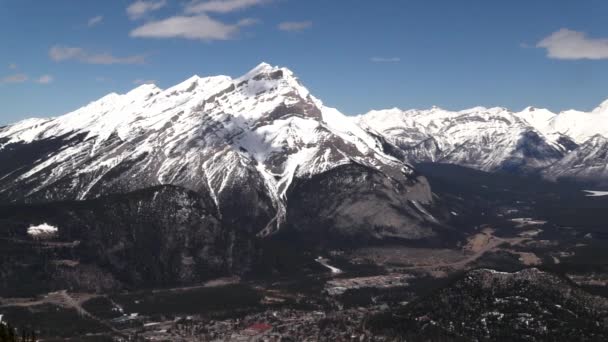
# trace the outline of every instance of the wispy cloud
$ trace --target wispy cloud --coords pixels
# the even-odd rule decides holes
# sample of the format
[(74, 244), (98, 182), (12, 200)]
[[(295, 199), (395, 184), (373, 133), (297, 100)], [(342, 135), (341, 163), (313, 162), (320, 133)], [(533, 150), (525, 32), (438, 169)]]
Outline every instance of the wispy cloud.
[(100, 15), (98, 16), (93, 17), (88, 20), (87, 25), (89, 27), (93, 27), (98, 25), (101, 24), (104, 18), (104, 17)]
[(132, 83), (136, 85), (153, 84), (157, 83), (156, 82), (156, 80), (148, 79), (135, 79)]
[(156, 11), (166, 6), (167, 3), (166, 0), (138, 0), (128, 6), (126, 11), (130, 19), (135, 20), (139, 19), (151, 12)]
[(288, 22), (283, 22), (278, 25), (279, 30), (283, 31), (292, 32), (297, 32), (305, 30), (311, 28), (313, 24), (312, 21), (301, 21), (297, 22), (295, 21), (292, 21)]
[(70, 47), (57, 45), (52, 47), (49, 51), (49, 55), (52, 60), (58, 62), (72, 60), (87, 64), (100, 64), (104, 65), (117, 64), (141, 64), (145, 63), (145, 56), (141, 55), (135, 55), (123, 57), (116, 57), (109, 53), (91, 53), (80, 47)]
[(242, 27), (254, 25), (257, 21), (253, 19), (244, 19), (234, 24), (227, 24), (203, 14), (195, 16), (174, 16), (162, 20), (149, 22), (133, 30), (130, 34), (132, 37), (147, 38), (179, 38), (208, 41), (217, 40), (227, 40), (235, 38)]
[(373, 57), (369, 60), (375, 63), (397, 63), (401, 61), (401, 58), (397, 57)]
[(254, 6), (270, 3), (273, 0), (212, 0), (210, 1), (194, 1), (186, 6), (185, 11), (188, 14), (213, 13), (227, 13), (245, 9)]
[[(257, 19), (247, 18), (231, 22), (213, 17), (212, 14), (223, 14), (230, 13), (256, 6), (270, 3), (275, 0), (192, 0), (182, 7), (182, 11), (172, 16), (162, 19), (149, 21), (134, 29), (130, 33), (130, 37), (143, 38), (177, 38), (206, 41), (223, 40), (228, 40), (237, 38), (244, 27), (251, 26), (259, 22)], [(144, 1), (140, 0), (131, 5), (127, 11), (131, 18), (141, 17), (146, 12), (165, 6), (165, 0), (159, 1)]]
[(586, 33), (562, 28), (537, 43), (536, 47), (547, 49), (547, 57), (555, 59), (571, 60), (588, 59), (593, 60), (608, 59), (608, 38), (589, 38)]
[[(30, 77), (25, 73), (20, 72), (2, 77), (0, 77), (0, 84), (14, 84), (25, 83), (30, 81)], [(31, 80), (32, 82), (40, 84), (49, 84), (53, 82), (54, 78), (50, 74), (46, 74)], [(12, 64), (8, 67), (12, 69), (17, 69), (17, 66), (14, 64)]]
[(0, 78), (0, 83), (22, 83), (27, 82), (29, 78), (26, 74), (20, 73), (16, 74), (10, 75)]
[(14, 63), (12, 63), (8, 65), (8, 68), (12, 70), (16, 70), (18, 67), (18, 65)]
[(40, 84), (49, 84), (53, 82), (54, 80), (53, 76), (46, 74), (47, 75), (43, 75), (34, 81), (37, 83)]

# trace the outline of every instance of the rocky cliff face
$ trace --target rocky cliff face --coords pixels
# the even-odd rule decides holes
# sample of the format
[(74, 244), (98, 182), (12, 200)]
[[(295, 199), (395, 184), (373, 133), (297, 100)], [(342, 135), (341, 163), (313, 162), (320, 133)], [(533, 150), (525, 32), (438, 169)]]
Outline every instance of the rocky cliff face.
[[(291, 231), (297, 234), (297, 239), (306, 241), (312, 236), (322, 236), (323, 244), (346, 245), (366, 241), (381, 240), (385, 238), (412, 240), (428, 238), (435, 236), (434, 225), (440, 225), (439, 221), (426, 211), (422, 204), (432, 202), (427, 190), (429, 186), (424, 178), (412, 176), (409, 180), (388, 178), (378, 171), (362, 165), (342, 165), (328, 172), (296, 183), (288, 199), (288, 221)], [(419, 221), (426, 221), (427, 225), (420, 225)]]

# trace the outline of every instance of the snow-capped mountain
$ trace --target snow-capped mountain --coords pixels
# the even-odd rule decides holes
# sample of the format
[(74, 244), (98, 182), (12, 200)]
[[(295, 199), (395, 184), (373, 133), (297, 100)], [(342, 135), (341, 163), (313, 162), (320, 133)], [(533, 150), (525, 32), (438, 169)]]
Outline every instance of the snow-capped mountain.
[(581, 144), (598, 134), (604, 136), (608, 136), (608, 99), (590, 112), (586, 112), (575, 110), (569, 110), (558, 113), (554, 113), (546, 109), (541, 109), (529, 107), (515, 114), (528, 122), (532, 127), (545, 134), (560, 134), (568, 136), (577, 143)]
[(410, 161), (440, 162), (457, 164), (489, 171), (504, 170), (528, 170), (550, 165), (561, 158), (565, 149), (554, 136), (546, 136), (534, 129), (523, 119), (503, 108), (488, 108), (479, 107), (456, 112), (449, 111), (434, 107), (429, 110), (413, 110), (403, 111), (396, 109), (373, 111), (355, 119), (362, 125), (380, 133), (402, 149)]
[(405, 160), (412, 162), (439, 162), (456, 164), (486, 171), (540, 172), (551, 178), (573, 178), (589, 180), (607, 180), (606, 161), (601, 154), (598, 142), (608, 135), (608, 100), (591, 112), (583, 112), (571, 110), (555, 114), (549, 110), (529, 107), (520, 112), (513, 112), (504, 108), (491, 108), (477, 107), (461, 111), (449, 111), (434, 107), (429, 110), (408, 110), (392, 109), (369, 112), (353, 119), (371, 132), (378, 132), (405, 151)]
[[(327, 225), (359, 234), (368, 227), (378, 227), (372, 235), (417, 238), (433, 235), (432, 229), (415, 224), (431, 219), (421, 204), (431, 204), (430, 186), (409, 165), (385, 151), (383, 143), (336, 110), (325, 106), (304, 87), (290, 70), (262, 63), (243, 76), (235, 79), (227, 76), (203, 77), (195, 76), (173, 87), (163, 90), (154, 85), (143, 85), (123, 95), (110, 94), (75, 111), (53, 119), (30, 119), (0, 129), (0, 198), (6, 202), (30, 202), (91, 199), (111, 194), (119, 194), (160, 185), (176, 185), (196, 192), (209, 194), (225, 224), (259, 235), (266, 235), (285, 225), (290, 215), (317, 215), (308, 224), (312, 227)], [(294, 206), (297, 201), (308, 202), (302, 197), (311, 181), (323, 188), (307, 189), (318, 198), (326, 196), (330, 202), (348, 192), (349, 201), (321, 208), (314, 202), (306, 208)], [(296, 201), (289, 203), (295, 187), (301, 187)], [(377, 200), (381, 204), (367, 205)]]
[(559, 161), (543, 171), (544, 175), (552, 179), (567, 178), (572, 178), (584, 181), (606, 183), (608, 180), (608, 138), (598, 134), (592, 137), (583, 143)]

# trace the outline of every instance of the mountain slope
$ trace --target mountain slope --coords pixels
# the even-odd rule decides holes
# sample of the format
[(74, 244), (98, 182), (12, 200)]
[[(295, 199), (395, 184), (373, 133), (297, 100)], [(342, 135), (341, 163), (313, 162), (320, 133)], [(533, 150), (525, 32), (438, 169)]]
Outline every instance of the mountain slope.
[(544, 134), (560, 134), (568, 136), (578, 143), (582, 143), (597, 135), (608, 136), (608, 99), (590, 112), (586, 112), (575, 110), (569, 110), (558, 113), (554, 113), (546, 109), (541, 109), (529, 107), (516, 114), (525, 120), (536, 129)]
[[(92, 200), (25, 205), (0, 206), (0, 243), (3, 253), (0, 263), (0, 292), (9, 296), (26, 296), (64, 289), (93, 292), (102, 292), (133, 288), (145, 288), (193, 283), (228, 274), (241, 272), (247, 269), (254, 248), (248, 248), (245, 239), (234, 232), (221, 226), (212, 198), (173, 186), (161, 186), (127, 194), (114, 195)], [(35, 236), (26, 228), (43, 223), (55, 227), (56, 233), (43, 236)]]
[(562, 159), (545, 170), (543, 172), (546, 176), (553, 179), (566, 178), (588, 181), (594, 181), (603, 180), (604, 184), (608, 179), (608, 139), (600, 135), (596, 135), (583, 143), (569, 153)]
[[(203, 78), (196, 76), (164, 91), (153, 85), (143, 85), (123, 95), (111, 94), (80, 109), (60, 117), (46, 120), (31, 119), (0, 129), (0, 200), (7, 202), (44, 202), (62, 200), (82, 200), (169, 184), (209, 195), (214, 201), (224, 225), (254, 234), (268, 235), (286, 224), (288, 205), (295, 181), (305, 181), (345, 165), (357, 165), (361, 175), (352, 179), (353, 184), (368, 184), (368, 179), (363, 174), (375, 171), (381, 179), (401, 185), (383, 189), (400, 199), (400, 205), (412, 201), (423, 204), (431, 204), (431, 191), (424, 178), (415, 173), (412, 167), (387, 152), (379, 139), (363, 130), (336, 110), (325, 106), (308, 92), (290, 70), (262, 63), (243, 76), (235, 79), (225, 76)], [(392, 221), (384, 223), (403, 238), (409, 238), (408, 231), (417, 230), (411, 237), (429, 236), (435, 234), (425, 222), (432, 221), (422, 210), (407, 207)], [(355, 221), (360, 214), (368, 218), (383, 215), (383, 210), (362, 205), (358, 213), (348, 213)], [(336, 208), (332, 215), (342, 215), (345, 208)], [(356, 197), (365, 202), (368, 194)], [(342, 196), (351, 190), (342, 188)], [(326, 189), (315, 189), (320, 194)]]
[(514, 273), (507, 273), (484, 269), (469, 272), (449, 286), (409, 304), (396, 312), (372, 320), (372, 326), (381, 331), (390, 331), (398, 336), (410, 336), (423, 340), (436, 340), (432, 337), (443, 336), (442, 340), (469, 341), (473, 340), (494, 341), (512, 340), (515, 335), (520, 341), (553, 341), (562, 340), (595, 341), (605, 340), (608, 335), (608, 330), (605, 325), (608, 314), (608, 300), (587, 293), (568, 281), (533, 268)]

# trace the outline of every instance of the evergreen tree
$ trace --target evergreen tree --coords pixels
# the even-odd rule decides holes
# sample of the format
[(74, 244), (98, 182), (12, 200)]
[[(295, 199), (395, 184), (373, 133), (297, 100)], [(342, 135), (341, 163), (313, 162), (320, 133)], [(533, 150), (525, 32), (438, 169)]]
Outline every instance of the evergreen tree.
[(0, 323), (0, 342), (36, 342), (37, 340), (36, 334), (33, 329), (30, 334), (27, 329), (21, 329), (21, 338), (18, 337), (18, 330), (14, 329), (10, 324), (6, 323)]
[(8, 333), (7, 332), (6, 327), (4, 324), (0, 323), (0, 342), (7, 342), (8, 337)]
[(16, 342), (16, 337), (15, 332), (11, 325), (9, 324), (7, 324), (6, 328), (8, 332), (7, 335), (7, 342)]

